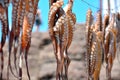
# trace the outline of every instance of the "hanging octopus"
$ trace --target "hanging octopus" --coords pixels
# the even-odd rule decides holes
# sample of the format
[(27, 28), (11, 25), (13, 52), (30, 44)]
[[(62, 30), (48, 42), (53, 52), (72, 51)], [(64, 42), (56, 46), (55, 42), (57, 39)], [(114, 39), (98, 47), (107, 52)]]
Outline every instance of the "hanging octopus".
[(119, 43), (120, 41), (120, 13), (116, 13), (116, 25), (118, 30), (117, 39), (117, 43)]
[(88, 45), (87, 52), (87, 69), (88, 67), (87, 71), (88, 75), (87, 80), (92, 80), (90, 79), (95, 80), (99, 80), (99, 77), (102, 63), (103, 53), (103, 37), (101, 22), (102, 22), (101, 19), (101, 15), (99, 11), (97, 14), (96, 21), (95, 25), (90, 24), (91, 21), (92, 23), (92, 18), (91, 11), (89, 8), (87, 15), (86, 27), (88, 27), (85, 29), (89, 29), (87, 31), (87, 47)]
[[(36, 16), (38, 1), (40, 0), (28, 0), (24, 1), (20, 0), (12, 0), (13, 9), (12, 14), (12, 28), (9, 34), (9, 51), (8, 66), (7, 79), (9, 80), (9, 68), (10, 70), (14, 76), (15, 77), (19, 79), (20, 80), (22, 80), (22, 57), (25, 56), (24, 59), (25, 57), (25, 62), (27, 70), (27, 74), (29, 79), (30, 80), (30, 76), (28, 68), (27, 58), (29, 49), (30, 48), (31, 40), (31, 35), (32, 29), (35, 19), (35, 14)], [(11, 64), (11, 54), (12, 50), (13, 50), (14, 60), (14, 66), (16, 70), (16, 74), (17, 73), (15, 76), (15, 72), (13, 72)], [(16, 55), (17, 55), (18, 47), (20, 43), (20, 47), (19, 62), (19, 72), (17, 68), (17, 64), (16, 60), (18, 59)], [(21, 41), (18, 40), (20, 40), (19, 38), (21, 35)], [(22, 35), (19, 34), (22, 32)], [(12, 48), (13, 45), (13, 49)]]
[[(63, 4), (63, 0), (59, 0), (61, 1), (55, 1), (54, 4), (51, 0), (50, 3), (49, 17), (48, 21), (49, 29), (49, 34), (52, 40), (54, 51), (56, 57), (57, 63), (56, 76), (56, 80), (60, 79), (59, 80), (61, 79), (61, 75), (62, 67), (61, 68), (62, 64), (61, 60), (65, 59), (63, 58), (63, 54), (61, 54), (60, 49), (59, 45), (60, 47), (59, 34), (56, 34), (58, 33), (53, 31), (55, 31), (54, 27), (57, 20), (59, 16), (58, 17), (58, 13), (61, 13), (57, 11), (61, 11), (59, 10), (63, 8), (61, 8)], [(64, 21), (64, 16), (63, 19), (62, 21)]]
[(24, 55), (26, 65), (27, 71), (27, 73), (29, 80), (31, 80), (30, 77), (28, 66), (27, 58), (29, 49), (30, 48), (31, 40), (31, 34), (34, 22), (36, 13), (37, 11), (38, 0), (26, 0), (25, 3), (26, 3), (25, 12), (23, 23), (22, 29), (23, 29), (21, 37), (21, 42), (20, 51), (19, 66), (19, 75), (20, 79), (18, 80), (22, 80), (22, 56)]
[(86, 57), (87, 62), (86, 60), (87, 72), (87, 76), (88, 74), (87, 79), (88, 79), (90, 74), (89, 63), (90, 58), (89, 60), (90, 56), (89, 58), (91, 50), (90, 48), (91, 46), (92, 34), (92, 29), (93, 25), (92, 27), (93, 22), (93, 18), (91, 9), (88, 9), (86, 17), (86, 44), (87, 48)]
[(118, 29), (116, 25), (116, 17), (114, 13), (112, 16), (112, 18), (109, 25), (107, 27), (105, 31), (105, 39), (104, 43), (105, 49), (105, 55), (106, 69), (106, 78), (109, 80), (111, 80), (111, 69), (112, 71), (113, 62), (115, 58), (116, 53), (116, 49), (117, 39)]
[[(0, 18), (2, 25), (2, 39), (0, 45), (1, 62), (1, 66), (0, 79), (2, 79), (3, 67), (4, 67), (3, 63), (4, 63), (3, 51), (3, 47), (5, 43), (6, 39), (7, 34), (8, 36), (8, 31), (9, 33), (9, 54), (8, 59), (7, 76), (7, 80), (9, 80), (9, 68), (10, 70), (14, 76), (20, 80), (22, 80), (22, 57), (24, 54), (25, 58), (25, 61), (27, 70), (27, 74), (29, 79), (30, 80), (30, 77), (28, 68), (27, 57), (31, 42), (31, 36), (32, 28), (34, 23), (35, 17), (37, 10), (38, 0), (28, 0), (24, 1), (20, 0), (12, 0), (13, 9), (12, 14), (12, 28), (10, 32), (9, 31), (8, 28), (9, 30), (8, 23), (8, 5), (10, 1), (11, 0), (0, 0)], [(19, 71), (17, 71), (18, 70), (17, 68), (17, 64), (16, 62), (17, 58), (16, 53), (17, 55), (18, 47), (20, 42), (19, 40), (21, 29), (22, 31), (21, 39), (20, 50), (20, 56), (19, 60), (20, 58), (19, 65)], [(14, 60), (14, 66), (16, 70), (16, 74), (17, 72), (18, 76), (16, 75), (15, 74), (12, 69), (11, 62), (11, 54), (13, 50)]]
[(7, 79), (9, 80), (9, 67), (10, 69), (10, 70), (15, 77), (16, 77), (16, 76), (13, 71), (11, 65), (11, 56), (12, 46), (14, 46), (14, 51), (13, 49), (14, 57), (14, 63), (16, 71), (17, 71), (16, 60), (16, 55), (18, 47), (19, 41), (20, 27), (20, 25), (18, 25), (18, 18), (20, 17), (19, 14), (20, 16), (19, 10), (20, 10), (19, 6), (21, 5), (19, 5), (21, 2), (21, 0), (12, 0), (13, 9), (12, 12), (12, 26), (11, 30), (9, 34), (9, 52), (8, 61), (7, 74)]
[[(94, 80), (99, 80), (99, 77), (102, 64), (103, 60), (103, 54), (104, 56), (103, 51), (104, 53), (103, 46), (103, 39), (102, 24), (102, 20), (100, 11), (97, 12), (95, 27), (94, 25), (93, 30), (93, 34), (92, 38), (93, 36), (91, 50), (90, 61), (91, 73), (93, 73), (92, 76)], [(95, 36), (94, 34), (95, 32)]]
[(102, 30), (103, 32), (103, 41), (105, 38), (105, 30), (109, 23), (109, 15), (107, 14), (106, 13), (104, 17)]
[[(49, 24), (48, 23), (49, 27), (49, 33), (52, 40), (54, 51), (56, 57), (57, 63), (56, 78), (56, 80), (62, 80), (60, 79), (65, 80), (63, 79), (68, 80), (67, 73), (68, 75), (68, 67), (70, 63), (70, 59), (69, 59), (67, 50), (69, 47), (72, 41), (73, 33), (73, 27), (76, 21), (75, 15), (72, 13), (72, 9), (71, 9), (73, 4), (73, 0), (69, 0), (68, 3), (67, 7), (63, 10), (62, 8), (63, 2), (63, 0), (59, 0), (55, 1), (56, 0), (51, 0), (50, 3), (49, 20), (48, 18)], [(65, 72), (65, 78), (63, 75), (63, 69), (66, 69), (64, 70)]]
[(0, 79), (2, 79), (3, 70), (4, 66), (4, 62), (3, 49), (6, 39), (6, 38), (8, 34), (8, 13), (7, 12), (8, 8), (9, 0), (1, 0), (0, 3), (0, 19), (2, 26), (1, 24), (2, 28), (2, 36), (0, 44), (0, 48), (1, 62), (1, 68), (0, 75)]
[(70, 60), (68, 56), (68, 51), (67, 51), (71, 44), (73, 36), (73, 32), (74, 26), (76, 22), (76, 17), (74, 13), (72, 13), (73, 0), (69, 0), (67, 5), (65, 6), (64, 10), (67, 17), (68, 27), (68, 33), (67, 37), (68, 35), (67, 40), (67, 44), (65, 45), (66, 47), (64, 53), (64, 59), (65, 57), (64, 61), (65, 59), (64, 64), (65, 72), (66, 80), (68, 80), (68, 76), (67, 78), (68, 72), (68, 67), (70, 63)]
[(103, 51), (102, 44), (102, 39), (103, 41), (102, 36), (102, 32), (100, 31), (96, 32), (93, 32), (92, 38), (93, 36), (92, 41), (91, 49), (90, 58), (90, 65), (89, 63), (90, 69), (90, 75), (88, 80), (92, 79), (93, 80), (99, 80), (99, 77), (102, 63), (102, 57), (103, 59), (102, 54), (102, 49)]

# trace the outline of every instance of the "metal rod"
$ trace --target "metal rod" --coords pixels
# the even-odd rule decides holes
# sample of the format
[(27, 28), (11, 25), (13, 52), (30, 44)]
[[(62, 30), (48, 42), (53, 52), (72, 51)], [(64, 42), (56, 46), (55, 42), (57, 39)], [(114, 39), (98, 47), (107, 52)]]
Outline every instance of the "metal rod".
[(116, 13), (118, 9), (117, 6), (117, 2), (119, 1), (115, 0), (114, 0), (114, 4), (115, 12)]
[(102, 0), (100, 0), (100, 10), (102, 16)]
[(108, 0), (108, 13), (110, 16), (110, 0)]

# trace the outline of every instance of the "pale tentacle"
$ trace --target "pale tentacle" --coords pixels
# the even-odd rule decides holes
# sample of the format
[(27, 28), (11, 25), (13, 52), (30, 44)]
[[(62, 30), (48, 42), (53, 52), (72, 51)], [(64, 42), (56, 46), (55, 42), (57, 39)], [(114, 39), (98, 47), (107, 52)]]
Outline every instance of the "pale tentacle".
[[(56, 29), (59, 29), (61, 27), (56, 27), (58, 26), (54, 27), (55, 25), (55, 23), (57, 20), (60, 12), (58, 12), (63, 4), (63, 1), (62, 0), (58, 1), (57, 0), (54, 4), (53, 1), (50, 0), (50, 8), (48, 20), (49, 32), (49, 34), (52, 40), (54, 51), (56, 57), (57, 63), (56, 76), (56, 80), (60, 79), (59, 80), (61, 79), (62, 70), (61, 72), (62, 68), (61, 56), (62, 57), (60, 46), (60, 40), (58, 32), (59, 34), (59, 30)], [(56, 33), (56, 30), (58, 30), (57, 31), (58, 33)]]
[[(63, 53), (65, 53), (63, 52), (65, 50), (65, 47), (67, 43), (66, 42), (67, 41), (67, 33), (66, 33), (67, 32), (66, 29), (67, 29), (67, 25), (65, 23), (66, 21), (65, 15), (61, 16), (56, 23), (55, 26), (53, 29), (55, 31), (55, 36), (56, 36), (57, 44), (58, 45), (58, 48), (57, 48), (58, 50), (57, 50), (57, 53), (55, 54), (56, 55), (56, 58), (58, 62), (57, 62), (58, 67), (57, 67), (57, 76), (59, 76), (59, 77), (62, 76), (61, 78), (63, 79), (63, 74), (62, 74), (63, 64), (64, 64), (64, 54)], [(66, 31), (66, 32), (65, 31)], [(60, 75), (60, 76), (59, 76)]]
[[(0, 47), (1, 61), (1, 66), (0, 79), (2, 79), (3, 70), (4, 66), (4, 60), (3, 49), (6, 39), (8, 31), (8, 26), (7, 19), (6, 10), (3, 4), (1, 2), (0, 5), (0, 18), (2, 26), (2, 38), (0, 43)], [(3, 2), (4, 2), (4, 1), (3, 0)]]
[(64, 62), (65, 74), (65, 79), (68, 80), (68, 69), (70, 62), (70, 60), (68, 56), (68, 51), (67, 51), (70, 46), (72, 42), (73, 36), (74, 26), (76, 22), (76, 17), (74, 13), (72, 13), (73, 0), (69, 0), (67, 5), (65, 6), (64, 10), (67, 17), (67, 21), (68, 27), (67, 25), (68, 29), (66, 32), (67, 32), (67, 42), (66, 40), (67, 44), (64, 51), (64, 60), (65, 58)]
[(114, 13), (112, 16), (111, 22), (110, 20), (110, 23), (106, 29), (105, 38), (105, 56), (106, 54), (105, 59), (107, 65), (106, 66), (106, 78), (109, 80), (111, 80), (111, 73), (113, 62), (115, 58), (116, 54), (116, 49), (117, 39), (118, 29), (116, 25), (116, 17)]
[(16, 56), (18, 43), (18, 39), (20, 30), (18, 30), (18, 26), (15, 24), (17, 24), (17, 20), (18, 16), (17, 17), (18, 13), (19, 9), (18, 11), (18, 5), (20, 1), (21, 0), (16, 1), (14, 0), (12, 1), (13, 7), (12, 16), (13, 14), (12, 19), (12, 28), (10, 32), (9, 41), (9, 52), (8, 63), (7, 74), (9, 79), (9, 67), (10, 69), (10, 70), (15, 77), (17, 78), (19, 77), (15, 75), (12, 69), (11, 62), (11, 53), (13, 42), (14, 44), (14, 65), (17, 73), (16, 60)]

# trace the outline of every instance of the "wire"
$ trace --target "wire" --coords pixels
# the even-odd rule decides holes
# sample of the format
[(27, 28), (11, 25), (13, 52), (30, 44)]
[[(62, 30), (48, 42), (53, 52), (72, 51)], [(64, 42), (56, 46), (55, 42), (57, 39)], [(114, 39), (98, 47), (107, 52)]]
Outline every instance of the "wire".
[[(80, 0), (89, 6), (94, 8), (100, 10), (100, 8), (95, 6), (84, 0)], [(110, 9), (112, 11), (117, 9), (117, 11), (120, 7), (120, 5), (116, 6), (114, 9)], [(101, 10), (106, 10), (107, 12), (108, 9), (103, 9)]]
[(86, 1), (82, 0), (81, 1), (83, 2), (87, 4), (87, 5), (97, 9), (101, 9), (93, 5)]

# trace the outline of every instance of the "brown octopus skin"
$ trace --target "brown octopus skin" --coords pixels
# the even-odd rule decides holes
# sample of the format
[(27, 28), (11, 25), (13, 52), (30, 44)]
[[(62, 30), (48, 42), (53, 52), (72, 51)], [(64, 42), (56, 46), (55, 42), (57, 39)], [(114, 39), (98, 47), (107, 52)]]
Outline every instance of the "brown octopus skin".
[(55, 35), (54, 37), (55, 34), (53, 30), (53, 28), (55, 24), (54, 22), (55, 22), (56, 17), (55, 16), (59, 8), (63, 5), (63, 1), (57, 1), (57, 2), (52, 5), (51, 5), (49, 13), (48, 22), (49, 30), (49, 34), (52, 40), (54, 50), (55, 54), (57, 52), (56, 47), (57, 43), (56, 45)]
[(91, 9), (88, 9), (86, 16), (86, 43), (87, 49), (86, 54), (86, 58), (87, 62), (86, 60), (87, 72), (87, 79), (89, 79), (90, 71), (89, 66), (90, 68), (90, 62), (89, 64), (90, 57), (89, 59), (90, 54), (91, 50), (90, 52), (91, 49), (90, 49), (92, 37), (92, 28), (90, 27), (94, 27), (92, 25), (93, 18), (92, 20), (92, 13)]
[[(12, 0), (13, 9), (12, 14), (13, 15), (12, 20), (12, 28), (10, 32), (9, 43), (9, 54), (8, 61), (7, 74), (7, 79), (9, 80), (9, 67), (10, 69), (10, 70), (15, 77), (17, 77), (14, 73), (11, 66), (11, 51), (13, 43), (14, 43), (14, 60), (15, 67), (16, 69), (16, 58), (17, 46), (15, 46), (16, 45), (18, 45), (18, 41), (17, 40), (19, 31), (18, 28), (15, 27), (19, 27), (15, 24), (17, 24), (17, 20), (18, 16), (17, 15), (19, 10), (18, 9), (18, 3), (21, 1), (19, 0), (18, 1)], [(17, 69), (16, 70), (17, 72)]]
[[(35, 16), (37, 11), (38, 0), (26, 0), (26, 7), (25, 8), (26, 12), (23, 23), (23, 28), (22, 26), (23, 30), (21, 40), (21, 50), (20, 54), (23, 53), (24, 53), (25, 57), (25, 61), (27, 70), (27, 73), (29, 80), (31, 80), (30, 77), (28, 66), (27, 59), (28, 51), (30, 47), (31, 41), (31, 34), (33, 26), (34, 20), (35, 20)], [(22, 71), (20, 66), (19, 72), (20, 72), (19, 76), (22, 77)]]
[(95, 53), (92, 53), (96, 55), (96, 56), (95, 60), (96, 58), (95, 62), (95, 66), (94, 69), (95, 67), (93, 74), (93, 76), (94, 80), (99, 80), (99, 77), (102, 64), (102, 53), (103, 55), (102, 51), (103, 53), (102, 49), (103, 51), (102, 44), (102, 39), (103, 41), (102, 36), (103, 36), (101, 31), (98, 31), (96, 34), (96, 38), (97, 36), (96, 41), (96, 45), (95, 43), (96, 47), (96, 51), (94, 47)]
[(67, 5), (66, 5), (64, 9), (66, 16), (68, 24), (67, 22), (68, 26), (67, 24), (67, 32), (66, 30), (67, 34), (67, 40), (64, 42), (66, 42), (64, 54), (64, 62), (65, 76), (67, 80), (68, 78), (68, 69), (70, 62), (70, 60), (68, 56), (68, 49), (70, 46), (72, 42), (73, 36), (74, 26), (76, 22), (76, 17), (74, 13), (72, 13), (73, 0), (69, 0)]
[(56, 52), (55, 56), (56, 54), (57, 64), (58, 62), (57, 67), (58, 65), (57, 70), (57, 75), (61, 75), (60, 74), (62, 71), (64, 61), (64, 57), (63, 54), (65, 49), (65, 45), (67, 40), (67, 33), (65, 32), (67, 28), (65, 27), (68, 25), (64, 24), (66, 21), (65, 15), (64, 15), (60, 17), (56, 23), (55, 27), (54, 28), (56, 38), (57, 44), (57, 54)]
[(5, 11), (7, 11), (5, 6), (3, 5), (5, 5), (3, 0), (2, 2), (1, 0), (0, 5), (0, 18), (2, 26), (2, 37), (0, 45), (0, 49), (1, 59), (1, 66), (0, 79), (2, 79), (3, 70), (4, 66), (4, 62), (3, 49), (6, 39), (8, 31), (8, 27), (7, 16), (7, 12)]
[(110, 23), (106, 29), (105, 39), (104, 43), (105, 49), (105, 61), (107, 65), (106, 66), (106, 78), (110, 80), (111, 80), (111, 72), (113, 64), (114, 58), (115, 60), (116, 51), (117, 37), (118, 32), (118, 28), (117, 28), (115, 24), (114, 26), (114, 24), (116, 20), (116, 18), (114, 17), (116, 17), (114, 13), (112, 16), (111, 22), (110, 20)]
[[(101, 19), (101, 15), (100, 12), (98, 12), (96, 17), (97, 17), (95, 25), (90, 23), (92, 23), (92, 17), (91, 10), (89, 9), (87, 14), (87, 18), (86, 23), (87, 29), (86, 27), (87, 31), (86, 29), (87, 35), (87, 47), (88, 45), (87, 54), (87, 58), (86, 56), (87, 60), (88, 75), (87, 78), (88, 80), (92, 78), (94, 80), (98, 80), (99, 78), (100, 71), (101, 69), (103, 52), (102, 54), (103, 50), (103, 33), (100, 31), (102, 30), (101, 27), (101, 21), (102, 23)], [(98, 67), (98, 71), (97, 69)]]
[(96, 19), (97, 18), (96, 20), (95, 27), (93, 30), (96, 34), (96, 40), (97, 38), (96, 42), (97, 48), (95, 52), (96, 57), (95, 58), (94, 74), (93, 72), (94, 77), (93, 75), (94, 80), (98, 80), (99, 78), (101, 68), (102, 62), (103, 58), (102, 60), (103, 56), (103, 38), (102, 25), (102, 21), (101, 17), (102, 19), (101, 15), (100, 11), (98, 12), (97, 13)]
[[(58, 11), (60, 7), (63, 5), (63, 1), (61, 0), (61, 1), (57, 1), (51, 5), (50, 5), (51, 7), (50, 7), (50, 11), (49, 11), (49, 19), (48, 19), (48, 25), (49, 25), (49, 33), (52, 40), (52, 43), (53, 43), (54, 52), (56, 56), (56, 60), (57, 60), (57, 69), (56, 69), (56, 80), (60, 79), (60, 73), (62, 69), (62, 63), (61, 63), (61, 60), (60, 60), (62, 56), (61, 55), (60, 53), (61, 53), (60, 44), (59, 44), (60, 41), (59, 41), (59, 37), (61, 36), (57, 35), (57, 32), (59, 32), (58, 30), (57, 32), (54, 32), (54, 25), (55, 25), (55, 21), (56, 21), (57, 17), (56, 17), (56, 14), (58, 14)], [(58, 20), (59, 22), (61, 22), (61, 20)], [(57, 36), (58, 36), (58, 38), (56, 39)], [(59, 30), (60, 30), (60, 27), (59, 27)], [(57, 36), (55, 37), (56, 34)], [(60, 25), (63, 26), (63, 25)], [(59, 24), (59, 23), (58, 23)], [(59, 26), (59, 25), (58, 25)]]
[[(61, 7), (63, 3), (63, 1), (61, 1), (63, 0), (57, 1), (54, 3), (50, 2), (51, 5), (52, 3), (51, 7), (50, 8), (49, 17), (48, 21), (49, 19), (49, 33), (53, 42), (54, 51), (56, 56), (57, 61), (59, 62), (56, 62), (61, 64), (57, 64), (57, 72), (56, 72), (57, 74), (56, 79), (58, 79), (58, 75), (60, 75), (60, 71), (62, 70), (65, 56), (67, 56), (66, 53), (63, 52), (66, 52), (66, 46), (68, 47), (67, 45), (69, 44), (70, 45), (70, 41), (72, 40), (69, 40), (69, 43), (68, 42), (68, 38), (70, 39), (71, 37), (68, 37), (68, 33), (68, 32), (71, 28), (71, 22), (68, 22), (70, 23), (67, 22), (71, 19), (68, 19), (68, 16), (67, 18), (65, 14), (64, 16), (64, 12)], [(72, 17), (71, 21), (72, 21), (73, 18), (73, 21), (75, 17), (73, 14)], [(56, 20), (57, 16), (56, 18), (56, 14), (58, 14), (58, 18), (56, 22)], [(60, 9), (61, 11), (58, 13), (58, 12)], [(68, 25), (69, 24), (69, 28), (68, 30)], [(69, 35), (73, 35), (71, 34), (73, 33), (69, 34)], [(62, 4), (59, 3), (61, 2)], [(52, 17), (50, 16), (53, 15)], [(53, 9), (53, 13), (52, 11)], [(64, 24), (65, 23), (67, 24)]]
[(105, 30), (109, 23), (109, 15), (107, 14), (104, 15), (103, 26), (102, 30), (103, 32), (103, 41), (105, 38)]
[(74, 13), (72, 13), (72, 9), (73, 3), (74, 0), (69, 0), (67, 5), (65, 6), (64, 10), (68, 19), (68, 42), (67, 40), (68, 44), (67, 42), (67, 48), (69, 48), (71, 44), (73, 36), (73, 32), (74, 26), (76, 22), (76, 17)]

